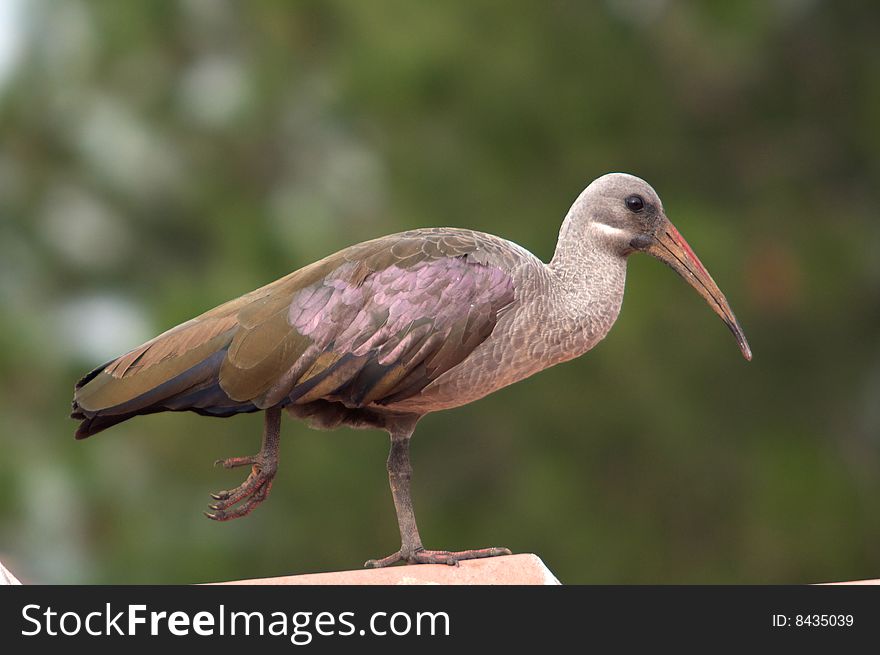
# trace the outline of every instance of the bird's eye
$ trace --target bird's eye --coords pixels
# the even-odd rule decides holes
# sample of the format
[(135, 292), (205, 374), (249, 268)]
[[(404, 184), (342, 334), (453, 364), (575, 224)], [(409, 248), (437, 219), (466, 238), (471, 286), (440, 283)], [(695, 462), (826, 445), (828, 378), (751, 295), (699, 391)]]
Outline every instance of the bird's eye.
[(641, 211), (644, 209), (645, 203), (642, 197), (638, 195), (629, 195), (625, 200), (626, 207), (631, 211), (636, 213)]

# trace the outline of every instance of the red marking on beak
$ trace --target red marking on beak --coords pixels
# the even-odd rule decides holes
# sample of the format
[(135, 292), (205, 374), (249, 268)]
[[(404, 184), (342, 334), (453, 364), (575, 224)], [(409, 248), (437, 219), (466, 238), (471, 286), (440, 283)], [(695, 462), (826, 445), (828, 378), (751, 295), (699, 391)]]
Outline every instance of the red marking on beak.
[(735, 337), (744, 358), (750, 361), (753, 357), (744, 333), (726, 299), (691, 247), (674, 226), (663, 216), (655, 234), (653, 242), (647, 247), (645, 251), (670, 266), (698, 292), (728, 327)]
[(672, 238), (678, 245), (684, 253), (688, 261), (700, 272), (704, 275), (710, 277), (708, 271), (702, 263), (692, 248), (672, 223), (667, 221), (665, 226), (667, 231)]

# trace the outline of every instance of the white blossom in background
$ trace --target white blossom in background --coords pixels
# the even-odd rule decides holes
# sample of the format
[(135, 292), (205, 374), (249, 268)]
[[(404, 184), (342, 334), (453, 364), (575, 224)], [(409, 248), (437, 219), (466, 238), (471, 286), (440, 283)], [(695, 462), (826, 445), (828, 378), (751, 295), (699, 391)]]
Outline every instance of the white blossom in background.
[(97, 294), (73, 298), (63, 303), (57, 308), (55, 324), (57, 331), (55, 340), (69, 358), (91, 362), (96, 366), (130, 350), (155, 335), (150, 322), (141, 308), (125, 298), (109, 294)]
[(105, 271), (124, 264), (128, 258), (132, 248), (132, 236), (124, 221), (103, 202), (85, 189), (71, 185), (60, 185), (47, 193), (39, 220), (40, 230), (43, 240), (66, 262), (81, 269), (97, 271)]
[(53, 83), (60, 83), (69, 87), (76, 87), (90, 74), (94, 66), (96, 54), (96, 26), (87, 5), (79, 0), (68, 0), (60, 3), (49, 0), (28, 5), (28, 33), (29, 47), (35, 50), (42, 62), (42, 68), (52, 79)]
[(23, 20), (24, 0), (0, 0), (0, 91), (2, 91), (5, 84), (12, 75), (19, 60), (23, 44)]
[[(27, 553), (28, 566), (38, 577), (35, 582), (62, 584), (83, 583), (91, 578), (93, 566), (86, 548), (86, 517), (82, 494), (78, 491), (70, 465), (32, 453), (27, 475), (20, 478), (21, 510), (29, 519), (21, 524), (21, 530), (16, 536), (20, 552)], [(36, 438), (31, 443), (40, 443)]]
[(174, 194), (183, 183), (183, 169), (177, 157), (176, 150), (167, 143), (163, 136), (152, 130), (123, 104), (111, 96), (99, 95), (92, 102), (82, 117), (76, 145), (89, 166), (100, 176), (108, 180), (120, 190), (145, 201), (160, 195)]
[(180, 82), (179, 99), (183, 112), (197, 121), (209, 127), (223, 127), (236, 117), (244, 106), (249, 96), (247, 81), (247, 72), (239, 60), (231, 55), (202, 55), (183, 72)]

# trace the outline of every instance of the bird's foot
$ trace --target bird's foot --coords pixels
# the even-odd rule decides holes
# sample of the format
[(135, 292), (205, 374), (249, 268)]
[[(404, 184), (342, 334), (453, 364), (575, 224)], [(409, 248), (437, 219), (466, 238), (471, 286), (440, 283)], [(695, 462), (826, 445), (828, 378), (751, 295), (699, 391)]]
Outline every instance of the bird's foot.
[(208, 506), (211, 512), (204, 512), (208, 518), (219, 521), (226, 521), (246, 516), (268, 497), (277, 468), (277, 456), (270, 453), (261, 452), (257, 455), (242, 457), (234, 457), (215, 461), (215, 465), (221, 465), (225, 468), (230, 469), (243, 466), (252, 466), (251, 472), (245, 482), (233, 489), (212, 493), (212, 497), (216, 502)]
[(459, 561), (463, 560), (493, 557), (507, 555), (511, 555), (511, 551), (507, 548), (501, 547), (491, 547), (487, 548), (459, 551), (448, 551), (428, 550), (421, 548), (406, 551), (403, 549), (385, 558), (369, 560), (364, 564), (365, 568), (380, 568), (387, 567), (402, 561), (411, 564), (444, 564), (457, 567)]

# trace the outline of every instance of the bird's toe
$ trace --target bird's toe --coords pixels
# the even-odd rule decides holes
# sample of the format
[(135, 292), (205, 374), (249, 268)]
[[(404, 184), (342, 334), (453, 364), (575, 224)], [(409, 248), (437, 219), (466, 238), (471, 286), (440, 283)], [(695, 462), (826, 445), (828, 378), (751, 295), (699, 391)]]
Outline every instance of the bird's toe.
[(404, 559), (403, 554), (399, 551), (384, 558), (367, 560), (364, 564), (364, 568), (382, 568), (393, 565)]
[(250, 455), (252, 456), (245, 456), (225, 458), (218, 459), (214, 462), (214, 466), (221, 466), (228, 469), (244, 466), (259, 464), (258, 456)]
[(245, 516), (255, 509), (269, 494), (276, 470), (276, 466), (264, 466), (258, 457), (219, 459), (225, 468), (231, 468), (241, 465), (246, 460), (250, 460), (253, 467), (246, 480), (239, 486), (228, 490), (224, 490), (210, 494), (215, 502), (209, 505), (210, 512), (205, 512), (207, 517), (218, 521), (226, 521)]

